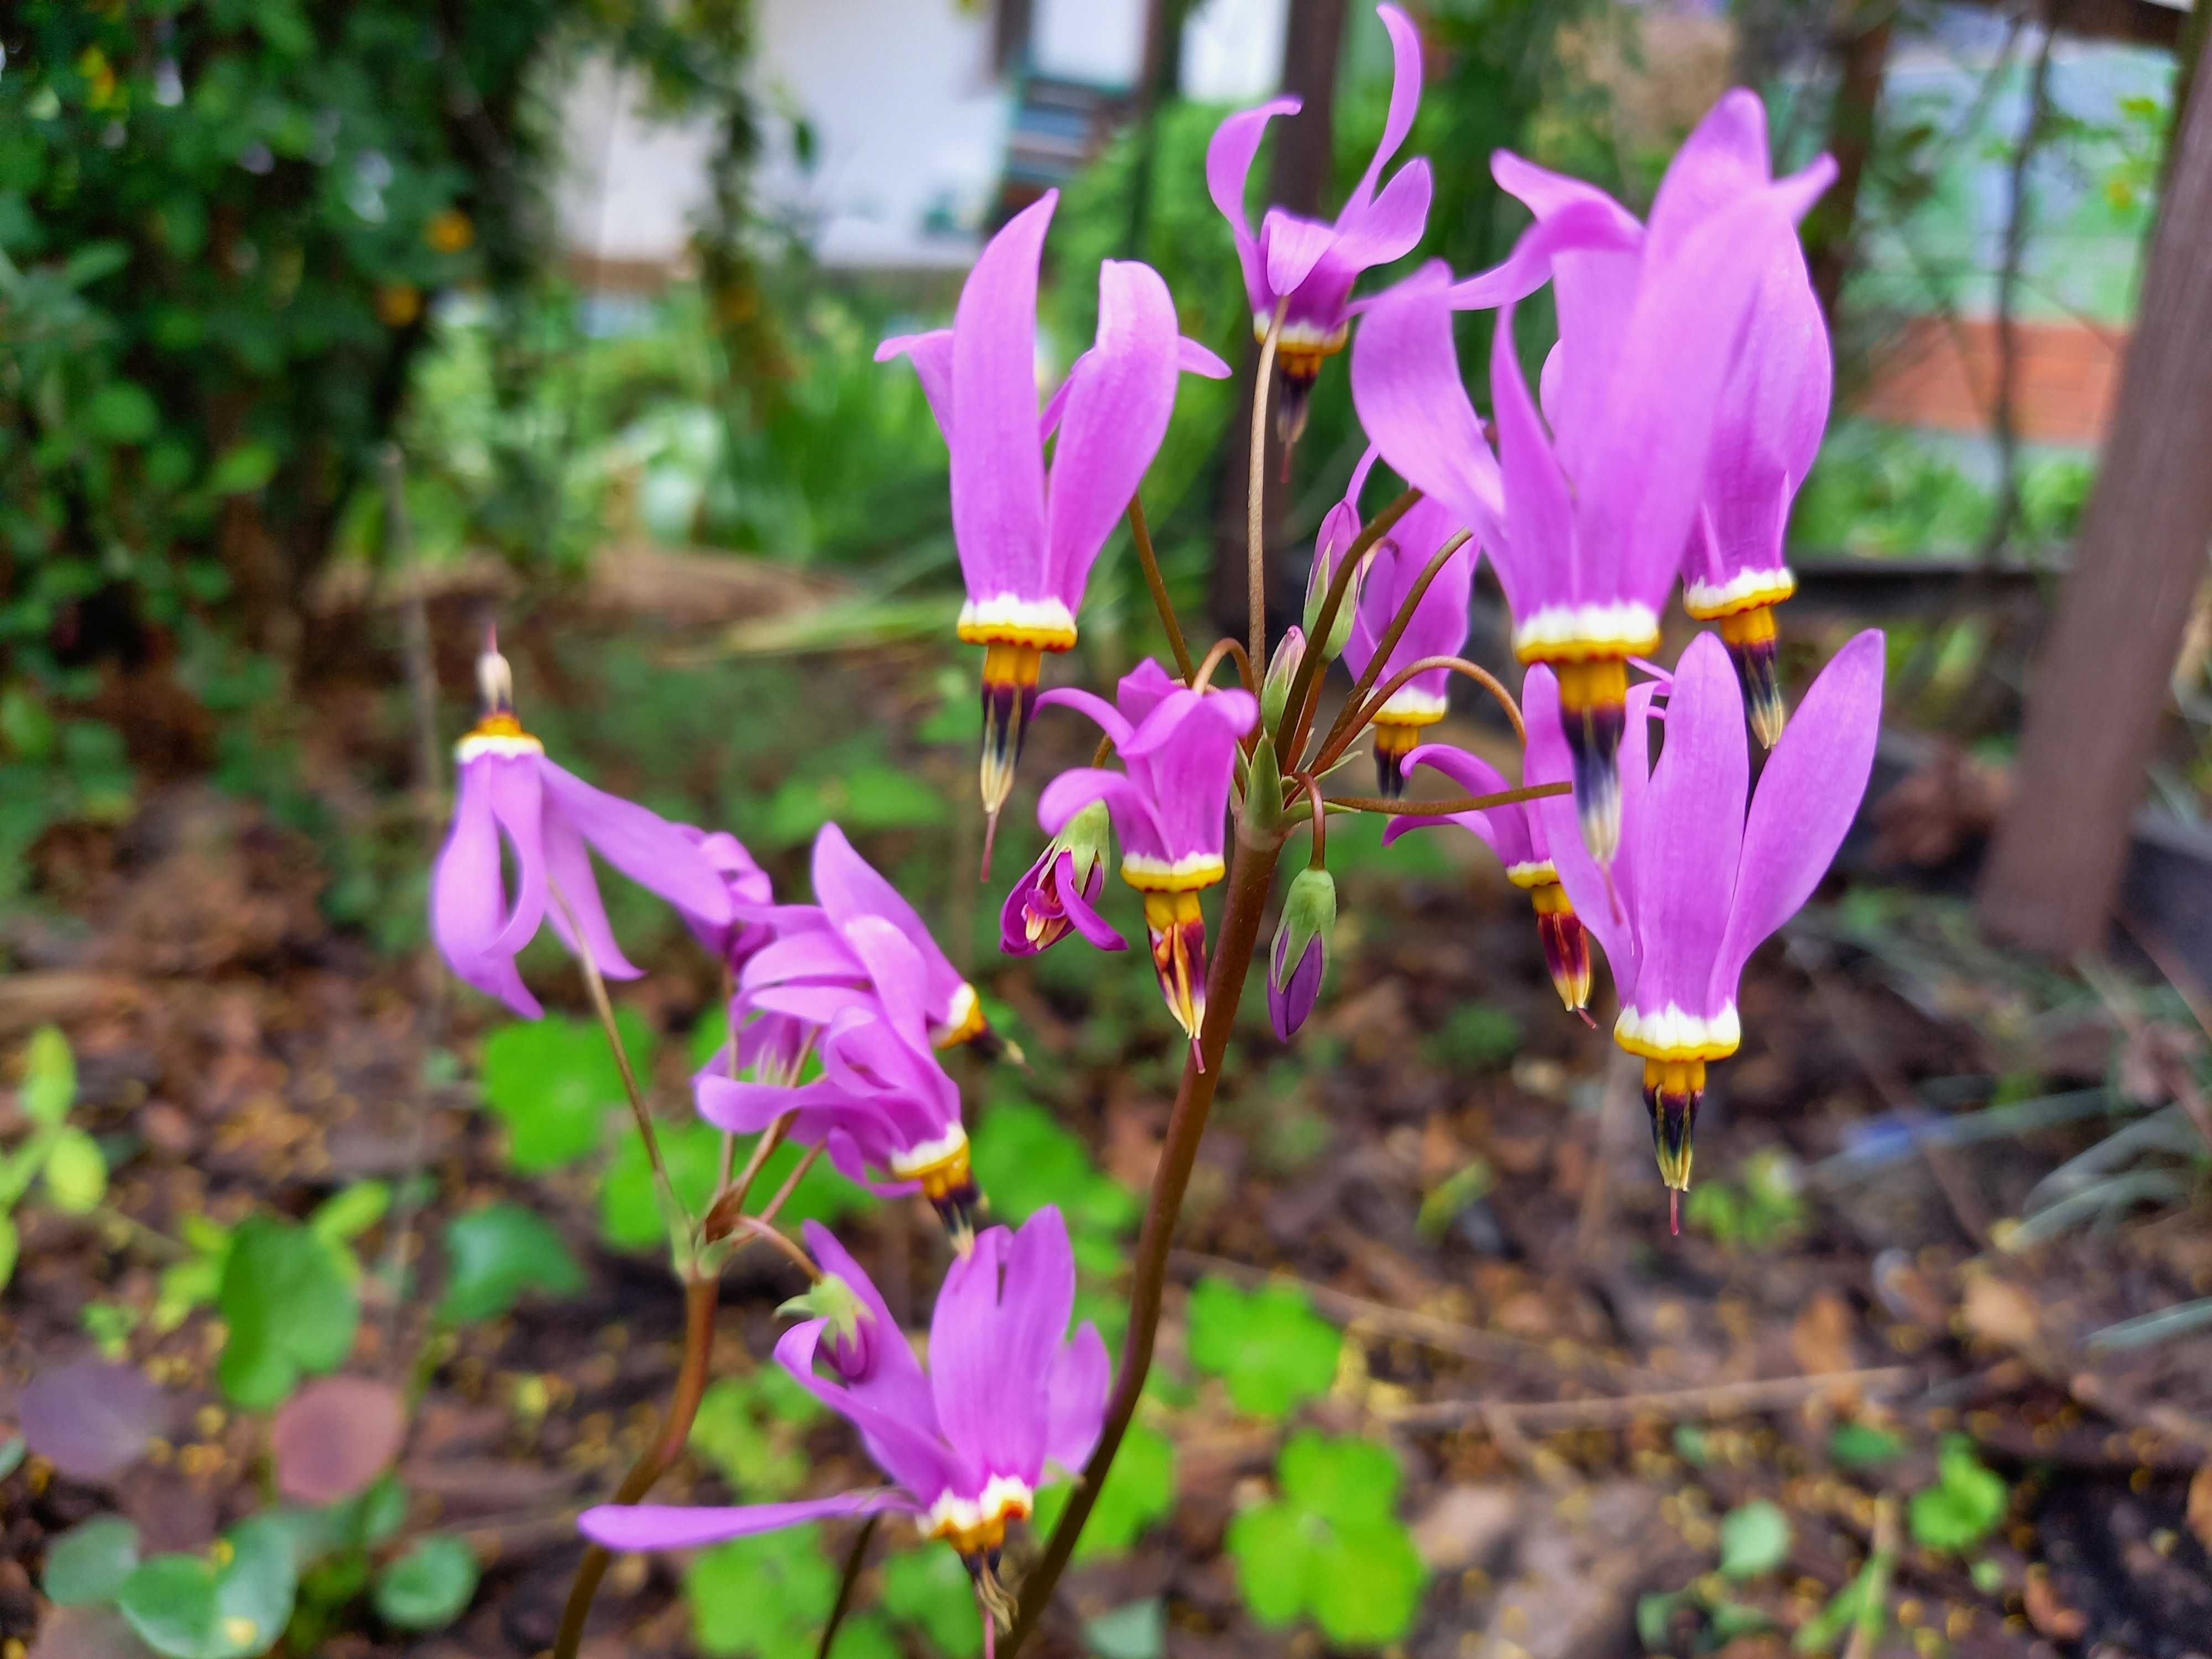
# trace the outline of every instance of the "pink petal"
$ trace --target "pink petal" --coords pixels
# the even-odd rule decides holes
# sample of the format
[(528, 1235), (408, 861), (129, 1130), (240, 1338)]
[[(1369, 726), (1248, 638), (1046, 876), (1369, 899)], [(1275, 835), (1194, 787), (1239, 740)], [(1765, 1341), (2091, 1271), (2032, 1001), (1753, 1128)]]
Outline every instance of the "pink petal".
[(1414, 122), (1423, 87), (1423, 70), (1419, 28), (1396, 4), (1379, 4), (1376, 10), (1390, 36), (1393, 58), (1392, 91), (1383, 130), (1375, 152), (1362, 177), (1350, 194), (1340, 225), (1373, 202), (1382, 170), (1402, 145)]
[(854, 848), (842, 829), (832, 821), (818, 832), (812, 856), (811, 873), (816, 896), (826, 914), (841, 927), (864, 915), (879, 916), (896, 929), (921, 957), (925, 973), (925, 996), (933, 1011), (957, 994), (964, 980), (941, 950), (922, 918), (904, 896)]
[(1226, 379), (1233, 373), (1226, 362), (1207, 347), (1186, 337), (1178, 336), (1176, 342), (1176, 360), (1179, 371), (1211, 379)]
[(1734, 900), (1715, 969), (1715, 994), (1729, 994), (1751, 951), (1799, 909), (1818, 884), (1850, 826), (1867, 783), (1880, 730), (1886, 641), (1879, 629), (1856, 635), (1831, 661), (1812, 685), (1766, 763), (1747, 822)]
[(840, 1278), (861, 1302), (873, 1327), (865, 1333), (873, 1366), (863, 1389), (894, 1414), (919, 1424), (933, 1419), (933, 1404), (925, 1371), (871, 1278), (829, 1229), (811, 1219), (802, 1224), (806, 1247), (822, 1269)]
[(732, 1507), (604, 1504), (587, 1509), (578, 1518), (579, 1528), (587, 1538), (610, 1550), (623, 1552), (691, 1549), (815, 1521), (860, 1516), (890, 1510), (913, 1513), (918, 1507), (902, 1493), (888, 1489), (789, 1502)]
[(1041, 246), (1058, 197), (1050, 190), (992, 236), (964, 283), (955, 315), (951, 398), (957, 439), (951, 442), (951, 517), (969, 595), (986, 599), (1010, 592), (1030, 599), (1046, 596), (1043, 461), (1036, 434), (1036, 301)]
[(1094, 1325), (1086, 1321), (1057, 1356), (1046, 1388), (1045, 1460), (1073, 1473), (1079, 1471), (1097, 1446), (1111, 1382), (1111, 1364), (1103, 1340)]
[(1304, 283), (1338, 240), (1335, 228), (1296, 216), (1279, 208), (1270, 208), (1263, 219), (1260, 241), (1266, 256), (1266, 280), (1270, 293), (1277, 297), (1291, 294)]
[[(812, 1320), (788, 1330), (775, 1346), (775, 1358), (793, 1379), (861, 1431), (872, 1455), (917, 1504), (897, 1504), (896, 1494), (886, 1507), (925, 1506), (944, 1490), (953, 1489), (971, 1493), (981, 1490), (980, 1469), (957, 1449), (940, 1438), (941, 1423), (896, 1413), (874, 1399), (817, 1375), (815, 1366), (823, 1322)], [(937, 1364), (937, 1344), (932, 1340), (931, 1365)]]
[(717, 926), (729, 922), (732, 914), (729, 892), (706, 859), (676, 826), (646, 809), (593, 787), (548, 761), (539, 763), (550, 806), (564, 815), (603, 859), (629, 878), (684, 910)]
[(498, 827), (491, 808), (491, 769), (500, 763), (494, 758), (483, 757), (461, 764), (453, 823), (433, 868), (430, 896), (431, 936), (457, 976), (529, 1018), (538, 1018), (543, 1009), (520, 978), (511, 953), (502, 955), (493, 948), (501, 931), (504, 894)]
[[(1532, 854), (1522, 807), (1510, 805), (1494, 809), (1466, 811), (1432, 817), (1395, 817), (1387, 825), (1383, 838), (1386, 846), (1407, 829), (1454, 823), (1480, 838), (1506, 866), (1529, 860)], [(1406, 755), (1402, 766), (1408, 774), (1417, 768), (1426, 768), (1441, 775), (1463, 793), (1478, 796), (1504, 792), (1515, 787), (1489, 763), (1480, 757), (1446, 743), (1420, 744)]]
[(492, 812), (514, 852), (518, 876), (515, 904), (501, 932), (488, 948), (488, 953), (512, 958), (534, 938), (546, 908), (546, 870), (542, 820), (544, 814), (544, 771), (547, 763), (534, 757), (497, 757), (489, 761), (489, 794)]
[(1636, 991), (1637, 1006), (1650, 1012), (1675, 1003), (1694, 1016), (1717, 1013), (1705, 1000), (1729, 914), (1742, 837), (1749, 764), (1742, 702), (1735, 672), (1717, 635), (1701, 631), (1685, 651), (1676, 668), (1668, 707), (1666, 743), (1639, 807), (1637, 831), (1638, 928), (1644, 951)]
[(1655, 259), (1673, 257), (1688, 234), (1705, 221), (1768, 185), (1771, 177), (1767, 124), (1763, 104), (1755, 92), (1736, 87), (1722, 96), (1686, 137), (1669, 163), (1652, 202), (1647, 253)]
[[(1079, 688), (1061, 688), (1043, 693), (1036, 700), (1036, 708), (1067, 707), (1093, 720), (1118, 746), (1127, 743), (1134, 729), (1115, 707), (1096, 695)], [(1059, 826), (1047, 826), (1055, 833)]]
[[(549, 879), (547, 916), (556, 932), (573, 954), (587, 951), (604, 975), (622, 979), (638, 979), (643, 972), (627, 959), (613, 936), (586, 846), (574, 825), (560, 812), (544, 815), (544, 836)], [(563, 905), (573, 914), (581, 934), (580, 941), (569, 926)], [(552, 896), (557, 888), (558, 902)]]
[(1516, 617), (1531, 614), (1547, 603), (1576, 595), (1574, 580), (1579, 562), (1573, 496), (1530, 395), (1512, 331), (1515, 301), (1500, 307), (1493, 333), (1491, 379), (1507, 519), (1501, 544), (1493, 549), (1492, 562)]
[[(1073, 883), (1063, 880), (1060, 890), (1061, 906), (1069, 923), (1086, 941), (1103, 951), (1119, 951), (1127, 949), (1127, 940), (1097, 913), (1091, 901), (1096, 895), (1078, 891)], [(1094, 889), (1103, 886), (1103, 872), (1094, 872), (1091, 884)]]
[(1157, 854), (1164, 850), (1168, 836), (1152, 801), (1125, 774), (1102, 769), (1080, 768), (1066, 770), (1052, 780), (1040, 797), (1038, 813), (1040, 826), (1048, 834), (1057, 834), (1077, 813), (1095, 801), (1104, 801), (1126, 851)]
[(1370, 204), (1355, 213), (1349, 204), (1339, 221), (1340, 235), (1332, 256), (1356, 271), (1390, 263), (1411, 252), (1421, 240), (1432, 195), (1431, 167), (1425, 158), (1417, 158), (1400, 171)]
[(990, 1455), (997, 1448), (1001, 1418), (1018, 1409), (1020, 1384), (1025, 1381), (1033, 1400), (1038, 1377), (1013, 1378), (1017, 1356), (1006, 1346), (1007, 1332), (999, 1316), (1000, 1282), (1012, 1235), (1000, 1226), (981, 1233), (969, 1255), (954, 1260), (941, 1284), (933, 1312), (928, 1343), (929, 1372), (938, 1423), (945, 1437), (965, 1462), (982, 1474), (1006, 1472)]
[(1277, 115), (1296, 114), (1301, 107), (1299, 100), (1285, 96), (1224, 118), (1209, 142), (1206, 162), (1207, 189), (1214, 204), (1230, 223), (1246, 281), (1249, 299), (1255, 313), (1265, 312), (1272, 307), (1245, 200), (1250, 169), (1268, 122)]
[(952, 435), (952, 374), (953, 331), (948, 328), (887, 338), (876, 348), (874, 361), (882, 362), (906, 356), (916, 372), (927, 401), (949, 447)]

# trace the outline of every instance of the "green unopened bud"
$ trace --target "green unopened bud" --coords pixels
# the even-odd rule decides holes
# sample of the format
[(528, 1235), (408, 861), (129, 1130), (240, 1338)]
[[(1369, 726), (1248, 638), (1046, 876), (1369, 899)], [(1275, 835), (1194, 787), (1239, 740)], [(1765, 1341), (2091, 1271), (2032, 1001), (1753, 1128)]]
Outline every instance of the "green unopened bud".
[(1294, 625), (1285, 633), (1269, 663), (1260, 695), (1261, 714), (1266, 729), (1273, 732), (1281, 721), (1292, 683), (1304, 656), (1305, 634), (1303, 629)]
[(836, 1273), (824, 1272), (805, 1292), (785, 1302), (776, 1310), (778, 1316), (827, 1321), (829, 1336), (835, 1340), (848, 1344), (858, 1341), (863, 1319), (870, 1316), (869, 1310), (847, 1282)]
[(1321, 988), (1336, 917), (1336, 895), (1333, 878), (1325, 868), (1310, 866), (1295, 876), (1288, 890), (1271, 953), (1268, 979), (1269, 1016), (1279, 1039), (1287, 1042), (1312, 1012)]
[(1282, 782), (1272, 739), (1264, 728), (1249, 757), (1243, 799), (1242, 827), (1247, 840), (1264, 845), (1279, 828), (1284, 808)]

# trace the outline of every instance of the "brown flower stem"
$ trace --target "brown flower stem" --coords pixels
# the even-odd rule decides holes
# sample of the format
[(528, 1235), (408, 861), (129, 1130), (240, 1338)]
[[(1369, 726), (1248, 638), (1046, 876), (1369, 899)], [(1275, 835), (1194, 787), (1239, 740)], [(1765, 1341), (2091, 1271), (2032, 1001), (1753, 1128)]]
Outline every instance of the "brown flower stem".
[(828, 1659), (842, 1621), (851, 1605), (855, 1588), (865, 1566), (866, 1554), (883, 1516), (879, 1513), (868, 1516), (857, 1532), (843, 1569), (836, 1601), (826, 1622), (817, 1648), (817, 1659)]
[(1323, 772), (1375, 718), (1395, 694), (1419, 673), (1443, 669), (1471, 679), (1491, 693), (1505, 712), (1519, 739), (1526, 745), (1526, 728), (1520, 711), (1507, 689), (1486, 670), (1460, 657), (1439, 656), (1419, 659), (1400, 671), (1369, 697), (1348, 728), (1316, 757), (1313, 769)]
[(1256, 369), (1252, 410), (1248, 509), (1248, 555), (1249, 659), (1255, 664), (1264, 660), (1266, 647), (1264, 514), (1264, 471), (1266, 454), (1266, 416), (1282, 325), (1288, 301), (1286, 297), (1278, 302), (1262, 343)]
[(763, 1168), (787, 1133), (794, 1114), (786, 1113), (780, 1115), (762, 1133), (744, 1166), (732, 1181), (726, 1182), (709, 1210), (702, 1229), (702, 1236), (710, 1240), (724, 1237), (733, 1229), (751, 1188)]
[(804, 1273), (811, 1283), (819, 1280), (822, 1272), (803, 1247), (774, 1225), (772, 1222), (760, 1216), (741, 1215), (737, 1219), (736, 1229), (749, 1237), (756, 1237), (776, 1250)]
[(1571, 786), (1563, 781), (1516, 788), (1485, 796), (1460, 796), (1436, 801), (1386, 800), (1377, 797), (1353, 796), (1328, 797), (1325, 805), (1334, 809), (1370, 812), (1388, 816), (1438, 816), (1486, 810), (1517, 802), (1568, 793)]
[(1326, 869), (1326, 828), (1327, 814), (1319, 781), (1311, 773), (1301, 774), (1296, 781), (1303, 787), (1311, 805), (1310, 868), (1322, 870)]
[(1254, 678), (1253, 660), (1247, 653), (1245, 647), (1232, 639), (1224, 637), (1218, 641), (1185, 682), (1194, 689), (1204, 689), (1208, 686), (1214, 671), (1225, 658), (1234, 658), (1237, 665), (1241, 684), (1256, 694), (1258, 689)]
[(807, 1149), (777, 1191), (759, 1212), (759, 1220), (770, 1223), (793, 1195), (807, 1172), (822, 1153), (823, 1148), (817, 1144)]
[(1311, 720), (1310, 702), (1317, 693), (1321, 677), (1327, 665), (1319, 642), (1328, 640), (1364, 556), (1422, 498), (1419, 490), (1409, 488), (1375, 515), (1340, 556), (1304, 658), (1294, 677), (1275, 735), (1277, 752), (1286, 766), (1295, 764)]
[(1133, 496), (1127, 513), (1141, 570), (1167, 636), (1178, 671), (1187, 685), (1193, 683), (1194, 671), (1188, 644), (1164, 584), (1139, 498)]
[[(611, 1501), (619, 1505), (641, 1502), (684, 1451), (708, 1382), (719, 1285), (710, 1276), (686, 1284), (684, 1344), (676, 1385), (657, 1437), (628, 1473)], [(596, 1544), (586, 1547), (568, 1596), (553, 1650), (553, 1659), (575, 1659), (595, 1595), (611, 1559), (610, 1553)]]
[(1020, 1586), (1018, 1619), (1000, 1655), (1013, 1659), (1037, 1625), (1094, 1505), (1133, 1414), (1152, 1358), (1173, 1236), (1221, 1071), (1221, 1064), (1250, 965), (1280, 849), (1279, 838), (1255, 846), (1239, 832), (1227, 881), (1227, 895), (1206, 987), (1206, 1010), (1197, 1054), (1187, 1060), (1139, 1237), (1133, 1273), (1128, 1327), (1120, 1371), (1097, 1444), (1041, 1559)]
[(1340, 738), (1347, 744), (1358, 728), (1353, 718), (1435, 579), (1446, 563), (1471, 538), (1464, 530), (1448, 539), (1431, 557), (1401, 603), (1335, 720), (1322, 741), (1322, 750), (1325, 755), (1337, 750)]

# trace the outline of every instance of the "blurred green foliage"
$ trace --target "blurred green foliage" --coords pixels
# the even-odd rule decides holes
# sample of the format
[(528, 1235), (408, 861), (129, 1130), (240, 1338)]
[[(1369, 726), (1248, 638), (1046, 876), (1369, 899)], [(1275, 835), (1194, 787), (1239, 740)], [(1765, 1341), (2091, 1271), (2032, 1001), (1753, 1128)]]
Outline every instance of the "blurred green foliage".
[(1246, 1604), (1261, 1625), (1283, 1626), (1310, 1615), (1334, 1646), (1367, 1648), (1396, 1641), (1408, 1632), (1419, 1607), (1428, 1573), (1408, 1531), (1395, 1514), (1401, 1474), (1389, 1447), (1355, 1438), (1329, 1439), (1309, 1429), (1295, 1435), (1285, 1448), (1276, 1468), (1279, 1498), (1239, 1512), (1231, 1522), (1225, 1540)]

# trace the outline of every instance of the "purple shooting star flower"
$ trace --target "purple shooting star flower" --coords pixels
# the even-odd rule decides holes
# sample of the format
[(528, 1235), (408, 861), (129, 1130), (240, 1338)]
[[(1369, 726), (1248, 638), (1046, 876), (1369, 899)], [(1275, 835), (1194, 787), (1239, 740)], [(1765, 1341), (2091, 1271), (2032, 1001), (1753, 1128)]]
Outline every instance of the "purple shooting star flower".
[[(1514, 614), (1516, 655), (1555, 667), (1585, 838), (1601, 864), (1610, 864), (1620, 841), (1620, 798), (1613, 759), (1624, 727), (1627, 659), (1656, 649), (1659, 611), (1683, 561), (1713, 443), (1716, 413), (1769, 250), (1795, 240), (1793, 224), (1833, 172), (1826, 161), (1774, 183), (1747, 180), (1735, 133), (1750, 94), (1730, 94), (1692, 135), (1662, 179), (1648, 229), (1601, 192), (1501, 153), (1492, 170), (1539, 215), (1504, 266), (1454, 287), (1425, 270), (1374, 305), (1354, 361), (1354, 394), (1364, 427), (1395, 469), (1431, 495), (1485, 501), (1480, 434), (1451, 354), (1450, 310), (1498, 302), (1491, 374), (1504, 501), (1504, 534), (1492, 556)], [(1540, 417), (1512, 340), (1515, 301), (1538, 266), (1553, 273), (1562, 338), (1545, 368)]]
[[(564, 944), (608, 977), (639, 978), (613, 937), (598, 889), (590, 850), (675, 907), (688, 920), (717, 928), (732, 923), (732, 900), (722, 878), (682, 827), (588, 785), (545, 758), (542, 742), (525, 731), (514, 713), (511, 668), (489, 638), (477, 665), (483, 715), (456, 748), (459, 779), (453, 823), (433, 868), (429, 906), (431, 935), (455, 975), (528, 1018), (540, 1016), (542, 1006), (520, 978), (514, 960), (548, 919)], [(516, 874), (511, 907), (501, 866), (501, 836), (513, 853)]]
[(1279, 1041), (1288, 1042), (1312, 1013), (1324, 979), (1337, 910), (1334, 881), (1324, 866), (1310, 866), (1291, 879), (1271, 949), (1267, 987), (1270, 1020)]
[(680, 912), (686, 925), (702, 945), (735, 973), (775, 937), (775, 929), (759, 914), (774, 903), (772, 880), (734, 835), (722, 831), (709, 832), (690, 825), (677, 825), (678, 831), (696, 848), (719, 878), (732, 906), (729, 918), (720, 922), (687, 912)]
[[(1452, 507), (1440, 499), (1424, 495), (1370, 550), (1359, 586), (1342, 655), (1355, 676), (1365, 674), (1383, 636), (1433, 556), (1462, 527)], [(1413, 663), (1427, 658), (1459, 655), (1466, 644), (1474, 568), (1480, 550), (1471, 537), (1444, 564), (1430, 584), (1388, 658), (1376, 672), (1375, 684), (1382, 684)], [(1423, 671), (1391, 694), (1371, 722), (1378, 783), (1385, 798), (1399, 799), (1405, 790), (1404, 759), (1425, 728), (1442, 720), (1448, 709), (1449, 669)], [(1332, 547), (1349, 544), (1360, 530), (1357, 500), (1377, 453), (1371, 446), (1356, 469), (1346, 496), (1323, 532)]]
[[(1383, 830), (1385, 846), (1414, 829), (1452, 823), (1476, 836), (1498, 855), (1511, 884), (1529, 894), (1547, 969), (1565, 1010), (1594, 1024), (1589, 1014), (1590, 963), (1586, 931), (1557, 873), (1538, 799), (1437, 817), (1396, 816)], [(1449, 744), (1433, 744), (1419, 746), (1405, 757), (1407, 770), (1425, 766), (1443, 775), (1466, 794), (1479, 796), (1504, 792), (1514, 787), (1493, 767), (1479, 757)], [(1538, 720), (1531, 712), (1522, 766), (1524, 785), (1567, 781), (1572, 765), (1555, 718)], [(1532, 666), (1524, 678), (1523, 706), (1540, 700), (1547, 714), (1556, 715), (1557, 690), (1549, 669)]]
[[(1801, 908), (1817, 885), (1850, 825), (1869, 775), (1881, 715), (1884, 635), (1872, 629), (1854, 637), (1822, 671), (1767, 761), (1745, 817), (1749, 771), (1741, 693), (1720, 641), (1701, 633), (1684, 652), (1667, 696), (1665, 744), (1656, 766), (1647, 769), (1646, 723), (1653, 685), (1632, 688), (1620, 755), (1624, 841), (1610, 876), (1622, 907), (1617, 918), (1607, 903), (1605, 878), (1574, 831), (1574, 806), (1561, 796), (1538, 801), (1562, 883), (1607, 953), (1621, 1005), (1613, 1035), (1619, 1047), (1644, 1060), (1644, 1090), (1661, 1173), (1676, 1203), (1690, 1179), (1693, 1130), (1709, 1062), (1735, 1053), (1741, 1038), (1735, 992), (1748, 955)], [(1528, 712), (1532, 726), (1549, 693), (1532, 677)]]
[(1110, 843), (1109, 816), (1103, 802), (1096, 802), (1075, 814), (1009, 892), (1001, 911), (1001, 946), (1006, 955), (1036, 956), (1074, 930), (1103, 951), (1125, 951), (1127, 941), (1097, 914), (1095, 908), (1104, 882)]
[(929, 967), (903, 931), (880, 915), (860, 915), (845, 926), (841, 942), (859, 961), (866, 976), (860, 985), (834, 978), (784, 980), (740, 992), (743, 1012), (795, 1021), (812, 1030), (822, 1075), (797, 1087), (775, 1079), (733, 1079), (711, 1066), (693, 1079), (696, 1108), (705, 1119), (732, 1133), (758, 1133), (789, 1113), (793, 1139), (825, 1147), (834, 1166), (853, 1180), (889, 1196), (919, 1191), (933, 1204), (959, 1245), (968, 1242), (980, 1198), (973, 1176), (957, 1085), (945, 1071), (929, 1037), (927, 1006)]
[[(1042, 246), (1058, 194), (1049, 191), (990, 239), (963, 286), (951, 328), (884, 340), (876, 358), (910, 358), (950, 449), (951, 519), (968, 596), (958, 619), (958, 637), (986, 647), (981, 691), (985, 725), (980, 785), (988, 819), (984, 866), (1036, 696), (1042, 653), (1070, 650), (1078, 638), (1076, 618), (1092, 563), (1127, 508), (1167, 431), (1180, 369), (1225, 377), (1229, 368), (1207, 349), (1179, 337), (1173, 301), (1159, 274), (1138, 261), (1103, 262), (1097, 334), (1040, 416), (1037, 399), (1036, 303)], [(1048, 474), (1042, 452), (1058, 431)]]
[(825, 1273), (843, 1283), (831, 1313), (796, 1325), (776, 1344), (775, 1358), (797, 1382), (854, 1425), (889, 1486), (819, 1498), (731, 1508), (607, 1504), (587, 1509), (578, 1520), (584, 1535), (613, 1551), (689, 1549), (817, 1520), (889, 1512), (909, 1515), (922, 1536), (951, 1543), (973, 1575), (984, 1618), (1005, 1623), (1011, 1607), (997, 1577), (1009, 1526), (1029, 1517), (1048, 1469), (1078, 1472), (1097, 1443), (1111, 1371), (1103, 1341), (1089, 1322), (1068, 1335), (1076, 1285), (1066, 1225), (1056, 1206), (1043, 1206), (1017, 1231), (991, 1228), (948, 1273), (933, 1311), (925, 1372), (864, 1272), (825, 1230), (808, 1223), (806, 1243)]
[(1376, 9), (1391, 39), (1394, 64), (1393, 88), (1382, 135), (1365, 172), (1331, 226), (1270, 207), (1255, 236), (1246, 205), (1246, 183), (1267, 127), (1274, 116), (1297, 114), (1301, 100), (1285, 96), (1227, 118), (1210, 140), (1206, 167), (1209, 194), (1231, 228), (1252, 309), (1255, 337), (1264, 339), (1282, 307), (1276, 360), (1282, 384), (1277, 428), (1285, 445), (1295, 444), (1304, 426), (1311, 390), (1326, 360), (1345, 347), (1353, 310), (1350, 292), (1363, 270), (1392, 262), (1413, 250), (1422, 235), (1433, 188), (1429, 162), (1416, 157), (1382, 186), (1382, 173), (1408, 136), (1419, 106), (1423, 76), (1419, 28), (1400, 7), (1385, 3)]
[(1259, 713), (1256, 700), (1245, 690), (1190, 690), (1148, 658), (1119, 682), (1115, 706), (1087, 692), (1066, 689), (1048, 693), (1039, 703), (1068, 705), (1090, 717), (1112, 738), (1124, 772), (1085, 767), (1064, 772), (1048, 785), (1039, 804), (1039, 824), (1056, 835), (1085, 806), (1103, 800), (1122, 847), (1121, 878), (1142, 893), (1154, 964), (1168, 1008), (1196, 1048), (1205, 1014), (1205, 930), (1197, 894), (1224, 877), (1225, 814), (1240, 737), (1251, 731)]

